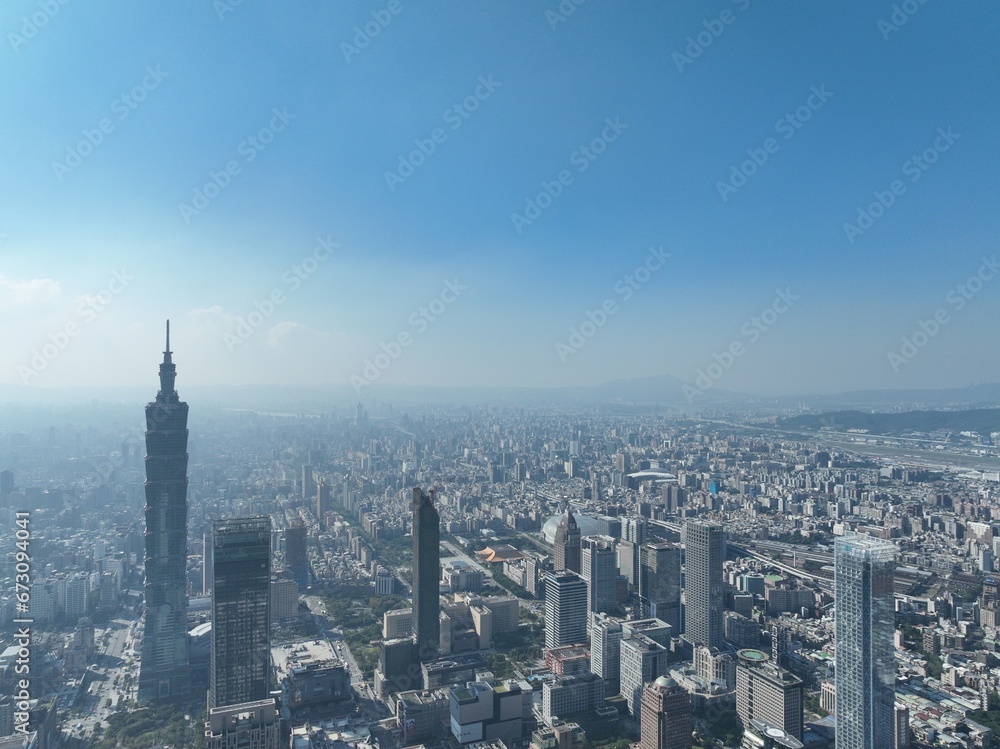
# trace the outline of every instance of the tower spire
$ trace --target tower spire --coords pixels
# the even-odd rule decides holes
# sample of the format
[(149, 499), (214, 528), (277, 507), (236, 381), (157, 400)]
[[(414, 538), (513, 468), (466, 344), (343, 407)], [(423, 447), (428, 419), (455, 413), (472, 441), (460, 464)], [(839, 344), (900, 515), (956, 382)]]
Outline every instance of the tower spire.
[(170, 351), (169, 328), (169, 319), (166, 322), (166, 344), (163, 359), (159, 369), (160, 387), (160, 393), (157, 398), (176, 398), (175, 385), (176, 367), (172, 361), (172, 352)]

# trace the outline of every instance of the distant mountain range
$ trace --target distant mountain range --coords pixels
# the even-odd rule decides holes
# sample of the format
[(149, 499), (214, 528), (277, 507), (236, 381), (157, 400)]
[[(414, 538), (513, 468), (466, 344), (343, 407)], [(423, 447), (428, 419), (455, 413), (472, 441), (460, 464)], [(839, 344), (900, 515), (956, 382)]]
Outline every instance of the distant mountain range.
[[(712, 387), (702, 391), (693, 384), (669, 375), (648, 377), (616, 380), (593, 386), (541, 387), (430, 387), (378, 385), (362, 389), (359, 395), (350, 385), (322, 386), (283, 385), (226, 385), (204, 386), (178, 384), (182, 398), (190, 402), (208, 402), (224, 406), (265, 410), (321, 411), (358, 402), (433, 403), (503, 403), (511, 405), (593, 406), (597, 405), (647, 407), (656, 404), (672, 411), (695, 413), (704, 409), (738, 409), (764, 413), (822, 413), (836, 411), (896, 412), (918, 410), (1000, 408), (1000, 383), (986, 383), (962, 388), (907, 390), (872, 390), (802, 396), (758, 396)], [(147, 387), (43, 388), (0, 384), (0, 403), (23, 403), (27, 404), (103, 402), (147, 402), (154, 397), (157, 384), (154, 379)]]

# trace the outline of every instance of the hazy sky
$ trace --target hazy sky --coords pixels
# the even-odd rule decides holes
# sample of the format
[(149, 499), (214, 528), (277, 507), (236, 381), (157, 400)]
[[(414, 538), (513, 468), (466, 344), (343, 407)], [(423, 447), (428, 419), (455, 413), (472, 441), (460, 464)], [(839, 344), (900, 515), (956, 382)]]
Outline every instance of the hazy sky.
[(171, 318), (179, 385), (234, 383), (358, 384), (370, 394), (380, 384), (578, 385), (664, 373), (692, 381), (718, 359), (711, 385), (764, 394), (961, 385), (998, 379), (1000, 299), (998, 176), (997, 105), (1000, 7), (993, 1), (841, 4), (792, 1), (515, 0), (280, 3), (194, 0), (138, 4), (8, 0), (0, 11), (0, 101), (0, 382), (47, 387), (118, 384), (155, 386), (164, 319)]

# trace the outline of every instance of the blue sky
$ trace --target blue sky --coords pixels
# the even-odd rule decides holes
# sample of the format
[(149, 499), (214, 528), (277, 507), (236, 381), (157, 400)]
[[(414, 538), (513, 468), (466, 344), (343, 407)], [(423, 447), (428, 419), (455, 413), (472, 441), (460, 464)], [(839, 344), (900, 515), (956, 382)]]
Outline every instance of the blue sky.
[[(989, 2), (911, 1), (894, 30), (892, 2), (847, 9), (820, 3), (585, 1), (561, 21), (551, 1), (272, 3), (184, 1), (162, 4), (42, 2), (6, 2), (0, 15), (3, 118), (0, 122), (0, 381), (40, 387), (154, 382), (164, 318), (172, 318), (179, 384), (270, 383), (345, 385), (361, 376), (369, 393), (382, 384), (581, 385), (664, 373), (692, 381), (735, 342), (745, 350), (713, 383), (719, 387), (764, 394), (963, 385), (997, 379), (1000, 279), (988, 278), (960, 309), (947, 296), (997, 253), (999, 141), (995, 133), (1000, 8)], [(627, 300), (613, 289), (660, 245), (671, 255)], [(776, 290), (790, 290), (798, 299), (753, 339), (741, 331), (776, 299)], [(895, 179), (900, 192), (863, 233), (844, 231)], [(566, 171), (561, 193), (528, 224), (511, 219)], [(182, 208), (232, 161), (235, 172), (196, 214)], [(401, 333), (411, 342), (373, 378), (363, 371)], [(617, 310), (573, 347), (572, 334), (609, 298)], [(283, 300), (243, 337), (238, 323), (274, 292)], [(736, 190), (718, 187), (754, 153), (768, 157)], [(941, 308), (948, 319), (918, 347), (903, 346)], [(419, 162), (403, 179), (386, 178), (402, 160)], [(412, 322), (441, 293), (433, 322)], [(935, 162), (924, 169), (909, 160), (929, 149)], [(379, 34), (354, 41), (367, 22)], [(598, 139), (592, 160), (578, 150)], [(314, 270), (290, 281), (304, 261)], [(317, 239), (340, 245), (329, 255)]]

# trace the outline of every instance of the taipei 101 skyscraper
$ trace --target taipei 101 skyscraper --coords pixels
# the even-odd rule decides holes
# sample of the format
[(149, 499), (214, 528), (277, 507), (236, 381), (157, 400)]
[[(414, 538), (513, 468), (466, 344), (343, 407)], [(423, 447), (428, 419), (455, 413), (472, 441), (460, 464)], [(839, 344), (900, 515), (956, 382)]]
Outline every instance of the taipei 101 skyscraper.
[(167, 320), (165, 356), (159, 370), (160, 388), (155, 400), (146, 406), (145, 559), (145, 614), (138, 689), (139, 701), (146, 704), (186, 697), (190, 688), (186, 585), (187, 539), (187, 427), (188, 405), (180, 401), (175, 388), (176, 367), (172, 361)]

